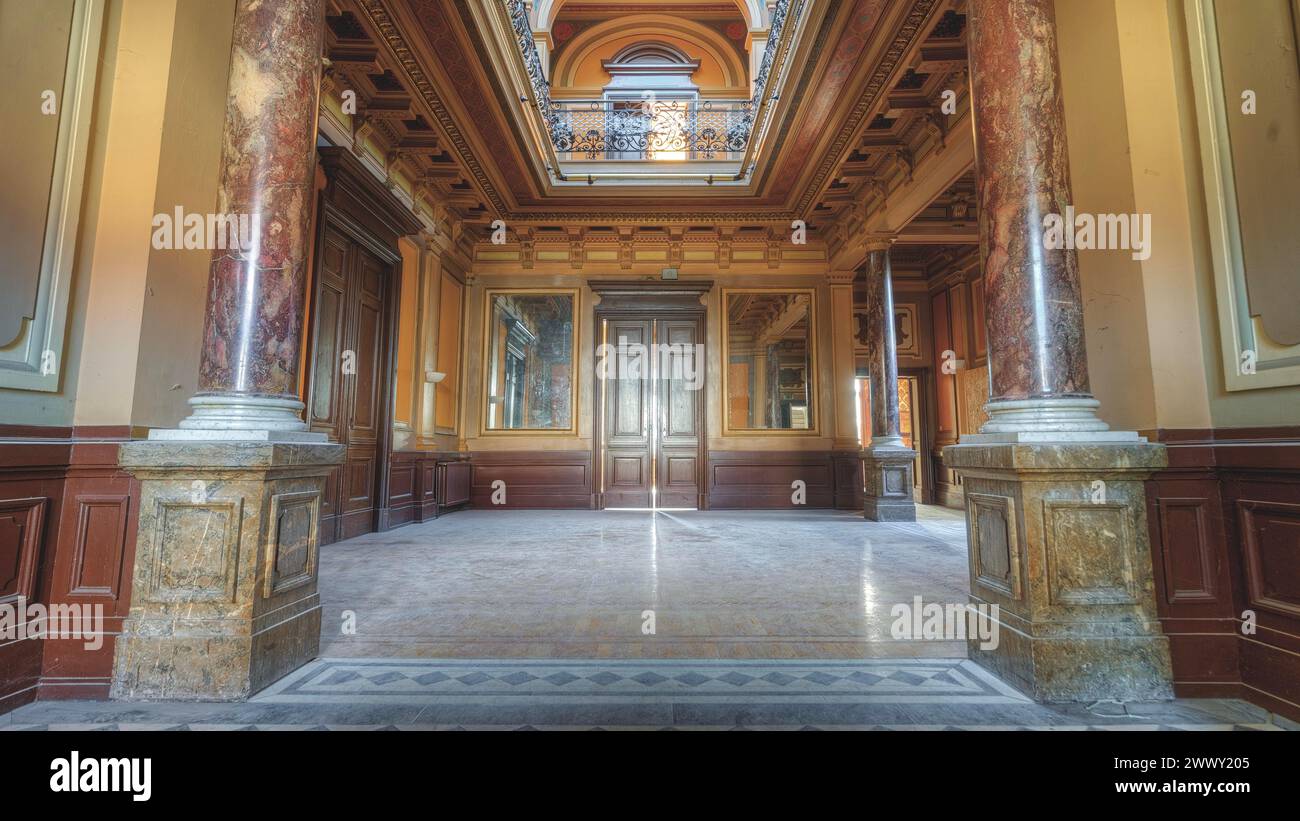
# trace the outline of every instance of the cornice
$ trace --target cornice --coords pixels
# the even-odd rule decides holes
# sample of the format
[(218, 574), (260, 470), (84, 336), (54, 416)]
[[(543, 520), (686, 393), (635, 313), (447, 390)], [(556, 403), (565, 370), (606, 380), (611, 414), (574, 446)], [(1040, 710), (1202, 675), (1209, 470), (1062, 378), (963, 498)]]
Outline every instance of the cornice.
[(848, 118), (827, 151), (823, 154), (821, 164), (793, 210), (798, 213), (806, 213), (824, 186), (833, 170), (840, 165), (847, 154), (848, 145), (861, 129), (868, 113), (877, 105), (882, 91), (902, 60), (917, 44), (924, 25), (939, 4), (940, 0), (914, 0), (913, 5), (872, 74), (865, 90), (861, 93)]
[(498, 214), (510, 213), (505, 202), (490, 180), (464, 134), (448, 111), (444, 102), (395, 23), (383, 0), (356, 0), (394, 57), (412, 82), (433, 118), (446, 134), (449, 144)]

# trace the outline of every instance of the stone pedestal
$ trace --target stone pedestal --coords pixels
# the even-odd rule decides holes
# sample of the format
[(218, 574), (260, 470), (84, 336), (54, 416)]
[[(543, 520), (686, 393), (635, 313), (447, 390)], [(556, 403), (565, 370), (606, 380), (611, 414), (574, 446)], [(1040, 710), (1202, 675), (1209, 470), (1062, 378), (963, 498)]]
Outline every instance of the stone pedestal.
[(913, 522), (916, 518), (915, 505), (913, 497), (915, 451), (902, 446), (872, 446), (863, 450), (861, 455), (864, 471), (864, 517), (870, 520), (884, 522)]
[(966, 502), (972, 604), (999, 606), (997, 647), (982, 651), (979, 640), (969, 642), (971, 658), (1039, 701), (1144, 700), (1172, 698), (1169, 647), (1157, 619), (1143, 480), (1167, 463), (1164, 446), (1140, 441), (1028, 443), (983, 442), (945, 447), (943, 461), (962, 476)]
[(318, 654), (321, 612), (317, 587), (318, 526), (325, 477), (344, 458), (343, 446), (324, 443), (166, 441), (158, 439), (128, 443), (121, 448), (120, 464), (141, 480), (141, 513), (133, 580), (132, 605), (117, 645), (111, 698), (127, 700), (244, 700)]

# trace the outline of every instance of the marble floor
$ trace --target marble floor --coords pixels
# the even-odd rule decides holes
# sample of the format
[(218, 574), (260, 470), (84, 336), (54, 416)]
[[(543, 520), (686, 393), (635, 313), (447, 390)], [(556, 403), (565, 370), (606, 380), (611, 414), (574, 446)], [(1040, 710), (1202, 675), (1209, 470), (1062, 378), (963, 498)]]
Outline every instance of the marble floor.
[(897, 641), (889, 634), (895, 603), (966, 601), (967, 559), (963, 519), (953, 511), (923, 507), (915, 524), (870, 523), (851, 513), (827, 511), (691, 512), (471, 511), (322, 548), (319, 586), (324, 608), (320, 657), (246, 702), (219, 704), (44, 701), (0, 715), (0, 730), (87, 730), (664, 729), (1295, 730), (1295, 725), (1241, 701), (1189, 700), (1144, 704), (1037, 705), (967, 659), (962, 641)]
[(960, 603), (967, 600), (967, 558), (963, 518), (955, 510), (922, 507), (916, 524), (872, 523), (849, 511), (709, 511), (705, 512), (577, 511), (466, 511), (381, 534), (371, 534), (321, 549), (319, 586), (323, 607), (321, 653), (322, 657), (525, 658), (855, 659), (889, 657), (928, 658), (965, 657), (964, 643), (952, 641), (898, 641), (890, 636), (891, 607), (920, 595), (925, 602)]

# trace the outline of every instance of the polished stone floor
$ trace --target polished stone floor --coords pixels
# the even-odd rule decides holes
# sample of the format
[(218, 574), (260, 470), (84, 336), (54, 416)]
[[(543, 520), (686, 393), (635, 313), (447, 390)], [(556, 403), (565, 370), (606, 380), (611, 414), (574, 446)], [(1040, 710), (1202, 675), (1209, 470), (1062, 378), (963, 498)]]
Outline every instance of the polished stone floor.
[(321, 549), (319, 588), (323, 602), (322, 657), (525, 658), (855, 659), (889, 657), (930, 658), (965, 657), (962, 641), (898, 641), (890, 636), (891, 608), (921, 595), (924, 602), (959, 603), (967, 601), (967, 556), (963, 518), (951, 509), (923, 507), (915, 524), (872, 523), (851, 512), (819, 511), (596, 512), (590, 511), (465, 511), (385, 533), (368, 535)]
[[(1259, 708), (1233, 700), (1187, 700), (1146, 704), (1036, 705), (969, 660), (961, 641), (896, 641), (890, 634), (892, 606), (914, 602), (961, 603), (967, 598), (967, 562), (963, 520), (950, 510), (924, 508), (915, 524), (876, 524), (848, 512), (470, 512), (322, 548), (319, 581), (324, 610), (321, 657), (243, 703), (37, 702), (0, 716), (0, 730), (86, 730), (664, 729), (1271, 730), (1296, 728)], [(642, 632), (653, 610), (654, 633)]]

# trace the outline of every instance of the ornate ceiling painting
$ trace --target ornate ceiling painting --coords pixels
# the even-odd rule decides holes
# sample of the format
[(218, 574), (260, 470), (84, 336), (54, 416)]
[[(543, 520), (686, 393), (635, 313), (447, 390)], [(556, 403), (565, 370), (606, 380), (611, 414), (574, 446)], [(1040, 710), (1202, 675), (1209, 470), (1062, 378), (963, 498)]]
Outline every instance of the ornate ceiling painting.
[[(331, 0), (331, 59), (349, 61), (362, 52), (366, 70), (388, 74), (410, 98), (400, 122), (427, 129), (431, 137), (398, 133), (395, 139), (427, 154), (423, 173), (436, 177), (469, 229), (481, 231), (498, 217), (513, 225), (765, 226), (774, 230), (796, 219), (807, 220), (812, 238), (829, 244), (865, 224), (870, 207), (882, 207), (895, 188), (909, 181), (921, 157), (938, 149), (964, 112), (937, 118), (940, 94), (954, 85), (965, 99), (963, 0), (804, 0), (798, 21), (780, 33), (787, 45), (780, 88), (773, 92), (767, 136), (752, 158), (751, 172), (722, 185), (584, 183), (553, 174), (538, 148), (535, 105), (530, 101), (527, 72), (507, 16), (490, 0)], [(673, 44), (708, 38), (715, 59), (724, 46), (735, 50), (720, 60), (734, 87), (737, 65), (749, 73), (745, 38), (766, 34), (747, 27), (755, 4), (707, 2), (539, 2), (538, 13), (547, 15), (551, 66), (564, 65), (572, 72), (577, 49), (589, 49), (619, 18), (639, 22), (625, 33)], [(654, 20), (681, 19), (679, 30), (655, 33)]]

